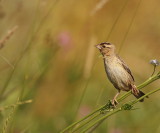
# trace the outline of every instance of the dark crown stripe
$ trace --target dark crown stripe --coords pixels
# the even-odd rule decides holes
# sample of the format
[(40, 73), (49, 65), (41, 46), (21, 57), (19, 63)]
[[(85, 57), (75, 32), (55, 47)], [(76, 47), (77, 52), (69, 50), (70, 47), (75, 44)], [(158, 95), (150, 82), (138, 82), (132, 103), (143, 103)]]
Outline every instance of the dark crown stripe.
[(107, 44), (107, 45), (111, 45), (111, 43), (105, 42), (101, 43), (100, 44), (100, 45)]

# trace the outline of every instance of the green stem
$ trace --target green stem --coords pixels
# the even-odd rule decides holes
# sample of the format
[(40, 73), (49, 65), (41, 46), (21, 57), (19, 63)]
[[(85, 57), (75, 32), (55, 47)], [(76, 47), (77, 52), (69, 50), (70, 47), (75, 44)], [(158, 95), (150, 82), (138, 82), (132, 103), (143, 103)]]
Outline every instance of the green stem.
[(92, 127), (101, 121), (114, 114), (122, 110), (121, 109), (121, 108), (114, 110), (113, 112), (109, 113), (101, 118), (97, 120), (86, 128), (87, 129), (85, 129), (80, 133), (84, 133)]
[(101, 121), (94, 126), (88, 133), (92, 133), (97, 127), (100, 127), (98, 126), (102, 124), (104, 120), (103, 120)]
[(153, 68), (154, 66), (153, 71), (151, 76), (153, 76), (155, 72), (156, 68), (156, 65), (153, 66)]
[[(80, 133), (85, 133), (87, 131), (98, 123), (106, 119), (110, 116), (118, 112), (123, 110), (121, 106), (120, 108), (117, 109), (112, 112), (109, 113), (101, 118), (97, 120), (86, 128), (87, 129), (85, 129)], [(160, 90), (160, 88), (156, 89), (146, 94), (138, 99), (137, 99), (133, 102), (129, 105), (134, 105), (135, 104), (147, 96), (148, 96)]]
[(73, 127), (79, 123), (80, 123), (93, 115), (97, 112), (101, 110), (101, 108), (105, 107), (103, 106), (101, 106), (101, 107), (97, 109), (85, 117), (76, 122), (75, 122), (69, 126), (65, 128), (65, 129), (60, 132), (61, 133), (65, 133), (65, 132)]
[(100, 115), (100, 114), (101, 113), (97, 114), (93, 117), (89, 119), (86, 121), (84, 121), (86, 122), (82, 124), (73, 130), (71, 133), (73, 133), (87, 124), (93, 120)]
[[(67, 127), (63, 130), (59, 133), (65, 133), (65, 132), (73, 127), (78, 124), (90, 117), (102, 109), (106, 106), (106, 104), (102, 106), (97, 109), (90, 114), (76, 122)], [(143, 88), (149, 84), (160, 78), (160, 72), (156, 75), (154, 75), (141, 84), (136, 88), (141, 89)], [(124, 99), (130, 95), (131, 95), (131, 91), (130, 91), (126, 93), (118, 99), (118, 102), (120, 102)]]

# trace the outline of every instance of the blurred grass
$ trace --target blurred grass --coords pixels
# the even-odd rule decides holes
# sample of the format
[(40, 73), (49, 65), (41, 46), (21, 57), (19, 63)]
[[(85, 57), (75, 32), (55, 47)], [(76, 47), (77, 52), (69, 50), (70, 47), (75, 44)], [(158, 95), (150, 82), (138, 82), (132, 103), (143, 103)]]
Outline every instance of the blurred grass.
[[(114, 0), (107, 1), (101, 8), (92, 14), (100, 1), (95, 0), (81, 1), (75, 1), (71, 0), (67, 1), (62, 0), (58, 1), (46, 0), (35, 0), (29, 1), (14, 0), (10, 1), (0, 1), (0, 39), (4, 37), (8, 30), (12, 29), (17, 24), (19, 28), (6, 43), (4, 48), (0, 50), (0, 55), (4, 56), (16, 69), (12, 69), (1, 57), (0, 68), (1, 72), (0, 79), (0, 93), (4, 88), (4, 92), (1, 96), (0, 108), (1, 107), (17, 103), (17, 97), (22, 101), (33, 99), (33, 103), (18, 106), (8, 127), (6, 132), (13, 133), (25, 133), (29, 132), (36, 133), (47, 133), (58, 132), (74, 121), (84, 116), (90, 112), (95, 108), (105, 103), (112, 98), (116, 91), (106, 78), (104, 70), (102, 58), (98, 58), (99, 54), (94, 47), (95, 44), (106, 41), (109, 41), (115, 44), (117, 48), (117, 52), (132, 20), (138, 1), (129, 1), (125, 4), (125, 0), (114, 1)], [(134, 20), (119, 55), (124, 59), (131, 69), (136, 81), (137, 85), (141, 83), (151, 75), (153, 67), (148, 63), (150, 59), (159, 59), (159, 37), (160, 33), (159, 16), (160, 11), (158, 7), (160, 3), (158, 0), (152, 1), (142, 1), (137, 12)], [(106, 132), (110, 133), (119, 132), (142, 133), (159, 132), (160, 128), (158, 111), (160, 107), (158, 102), (159, 94), (156, 93), (143, 103), (139, 103), (140, 109), (129, 112), (124, 112), (115, 116), (111, 119), (101, 125), (95, 132)], [(10, 110), (1, 111), (0, 121), (2, 130), (3, 124), (9, 114)], [(82, 92), (88, 81), (88, 84), (77, 115), (76, 113), (79, 102), (82, 97)], [(158, 81), (148, 86), (145, 91), (153, 89), (160, 86), (160, 84)], [(110, 31), (118, 15), (119, 17), (116, 23), (111, 34)], [(125, 6), (120, 16), (121, 9), (125, 5)], [(109, 40), (106, 38), (110, 34)], [(128, 98), (133, 100), (133, 97)]]

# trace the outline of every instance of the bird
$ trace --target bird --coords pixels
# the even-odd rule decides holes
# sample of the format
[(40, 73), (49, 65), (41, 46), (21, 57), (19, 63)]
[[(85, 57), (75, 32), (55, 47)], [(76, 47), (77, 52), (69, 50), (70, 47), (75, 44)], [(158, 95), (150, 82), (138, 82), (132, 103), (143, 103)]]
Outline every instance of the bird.
[[(117, 98), (121, 91), (130, 91), (131, 89), (131, 92), (137, 99), (145, 95), (145, 93), (144, 93), (138, 89), (137, 88), (135, 84), (135, 81), (130, 69), (129, 68), (125, 62), (116, 54), (115, 49), (115, 45), (112, 44), (108, 42), (105, 42), (95, 45), (99, 50), (103, 57), (105, 70), (108, 78), (113, 85), (118, 91), (111, 102), (114, 107), (118, 104)], [(145, 99), (141, 99), (140, 102), (143, 102), (144, 100)]]

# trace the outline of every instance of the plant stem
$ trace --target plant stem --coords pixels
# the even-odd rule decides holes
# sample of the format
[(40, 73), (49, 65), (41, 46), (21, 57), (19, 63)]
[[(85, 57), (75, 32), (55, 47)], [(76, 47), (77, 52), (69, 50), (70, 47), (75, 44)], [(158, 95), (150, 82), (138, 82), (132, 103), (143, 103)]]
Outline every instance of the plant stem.
[(120, 109), (122, 108), (119, 108), (117, 109), (112, 112), (111, 112), (97, 120), (86, 128), (87, 129), (85, 129), (80, 133), (84, 133), (92, 127), (101, 121), (114, 114), (122, 110)]
[(65, 128), (65, 129), (60, 132), (61, 133), (63, 133), (70, 129), (79, 123), (85, 120), (93, 115), (97, 112), (101, 110), (102, 107), (105, 107), (103, 106), (101, 106), (101, 107), (97, 109), (85, 117), (76, 122), (75, 122), (69, 126)]
[(156, 65), (153, 66), (153, 68), (154, 66), (153, 71), (151, 76), (153, 76), (155, 72), (156, 68)]
[[(123, 110), (121, 106), (120, 108), (116, 109), (112, 112), (109, 113), (101, 118), (97, 120), (86, 128), (87, 129), (85, 129), (80, 133), (84, 133), (97, 124), (102, 121), (106, 119), (110, 116), (116, 113), (124, 110), (124, 108)], [(156, 89), (152, 91), (151, 91), (138, 99), (137, 99), (130, 104), (130, 105), (134, 105), (135, 104), (147, 96), (148, 96), (160, 90), (160, 88)]]
[[(59, 133), (65, 133), (65, 132), (73, 127), (78, 124), (90, 117), (99, 111), (103, 109), (106, 105), (106, 104), (102, 106), (97, 109), (90, 114), (76, 122), (67, 127), (63, 130)], [(160, 78), (160, 72), (156, 75), (154, 75), (141, 84), (136, 88), (141, 89), (143, 88), (149, 84)], [(117, 100), (119, 102), (121, 102), (122, 101), (130, 95), (131, 95), (131, 91), (130, 91), (126, 93)], [(145, 97), (147, 96), (145, 95), (144, 94), (143, 98), (141, 96), (142, 99)], [(88, 121), (83, 124), (84, 125), (88, 123), (88, 122)]]
[(97, 114), (93, 117), (89, 119), (84, 123), (79, 126), (72, 131), (70, 132), (73, 133), (87, 124), (93, 120), (100, 115), (100, 114), (101, 113)]

